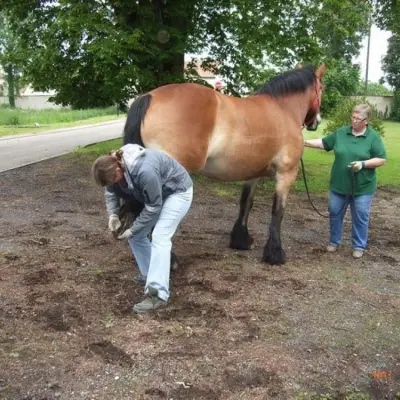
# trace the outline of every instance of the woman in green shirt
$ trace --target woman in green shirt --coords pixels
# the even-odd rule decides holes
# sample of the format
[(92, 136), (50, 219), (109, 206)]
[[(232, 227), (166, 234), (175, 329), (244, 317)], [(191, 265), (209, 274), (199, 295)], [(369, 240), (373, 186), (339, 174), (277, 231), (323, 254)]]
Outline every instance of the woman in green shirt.
[[(325, 149), (327, 151), (334, 150), (335, 158), (331, 172), (329, 202), (330, 228), (330, 242), (327, 248), (327, 252), (335, 252), (340, 244), (344, 217), (349, 204), (350, 205), (352, 220), (352, 236), (353, 258), (362, 258), (367, 245), (368, 235), (368, 227), (371, 203), (377, 187), (376, 168), (386, 163), (386, 151), (380, 135), (368, 125), (371, 111), (367, 104), (359, 104), (352, 110), (351, 125), (343, 127), (323, 138), (304, 141), (306, 147)], [(354, 174), (349, 173), (353, 170)]]

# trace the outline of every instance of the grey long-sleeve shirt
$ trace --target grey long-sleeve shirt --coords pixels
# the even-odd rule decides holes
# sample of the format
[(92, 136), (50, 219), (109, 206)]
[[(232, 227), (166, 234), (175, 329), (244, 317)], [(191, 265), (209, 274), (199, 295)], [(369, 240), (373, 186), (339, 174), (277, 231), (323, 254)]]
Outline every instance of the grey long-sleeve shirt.
[(155, 225), (160, 215), (164, 199), (174, 193), (183, 192), (194, 185), (189, 174), (184, 167), (175, 160), (164, 153), (150, 149), (145, 149), (138, 145), (128, 144), (122, 147), (123, 153), (124, 174), (127, 186), (120, 183), (105, 188), (105, 197), (106, 207), (109, 215), (118, 213), (120, 206), (120, 202), (121, 192), (126, 199), (132, 196), (140, 202), (144, 204), (144, 208), (130, 229), (133, 235), (147, 235)]

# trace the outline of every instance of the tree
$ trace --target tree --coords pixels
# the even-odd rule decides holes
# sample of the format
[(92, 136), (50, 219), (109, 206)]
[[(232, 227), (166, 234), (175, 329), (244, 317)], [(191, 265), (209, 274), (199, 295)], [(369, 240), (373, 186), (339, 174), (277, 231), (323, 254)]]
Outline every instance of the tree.
[(364, 82), (360, 82), (357, 90), (355, 94), (359, 96), (389, 96), (393, 94), (394, 93), (380, 83), (370, 82), (369, 80), (368, 84), (367, 93), (365, 93), (365, 84)]
[(362, 38), (367, 34), (369, 26), (369, 21), (372, 10), (371, 6), (368, 1), (346, 0), (324, 0), (326, 1), (316, 2), (317, 9), (315, 9), (313, 15), (316, 34), (322, 39), (320, 42), (320, 50), (328, 60), (335, 60), (344, 59), (350, 64), (353, 56), (358, 54), (361, 47)]
[(389, 38), (388, 43), (388, 47), (387, 52), (382, 61), (382, 69), (385, 75), (385, 79), (391, 87), (392, 86), (395, 90), (400, 90), (400, 35), (394, 34)]
[(391, 119), (398, 121), (400, 121), (400, 37), (397, 33), (389, 37), (387, 54), (384, 57), (382, 61), (382, 69), (385, 75), (385, 79), (390, 86), (394, 88), (394, 101), (392, 107), (391, 115)]
[(324, 78), (325, 90), (323, 94), (323, 100), (321, 106), (321, 111), (324, 116), (331, 116), (339, 104), (343, 101), (345, 96), (349, 96), (354, 94), (359, 86), (360, 78), (360, 70), (358, 65), (350, 64), (346, 59), (342, 58), (337, 60), (331, 60), (326, 71)]
[(326, 57), (331, 58), (344, 57), (348, 59), (358, 51), (370, 10), (368, 3), (360, 0), (245, 0), (47, 0), (0, 0), (0, 5), (11, 13), (21, 39), (21, 53), (25, 54), (24, 76), (31, 81), (34, 88), (43, 91), (54, 89), (57, 93), (54, 101), (64, 104), (71, 104), (77, 107), (101, 106), (116, 102), (125, 102), (134, 95), (166, 83), (179, 82), (185, 79), (183, 72), (185, 53), (207, 53), (204, 66), (217, 70), (227, 83), (227, 91), (234, 94), (243, 94), (253, 87), (257, 77), (268, 64), (278, 69), (294, 67), (299, 60), (321, 60)]
[(400, 3), (396, 0), (368, 0), (372, 3), (374, 11), (374, 19), (377, 24), (381, 29), (388, 30), (392, 31), (393, 33), (400, 34)]
[(18, 75), (16, 51), (18, 45), (18, 41), (17, 37), (14, 33), (9, 21), (5, 14), (0, 13), (0, 64), (6, 75), (7, 89), (10, 107), (15, 108), (15, 97), (18, 93)]

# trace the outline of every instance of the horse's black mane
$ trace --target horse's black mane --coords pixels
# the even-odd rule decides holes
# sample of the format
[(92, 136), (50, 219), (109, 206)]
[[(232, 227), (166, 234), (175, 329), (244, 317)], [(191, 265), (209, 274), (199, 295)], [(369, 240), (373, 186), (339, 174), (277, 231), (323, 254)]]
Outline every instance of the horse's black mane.
[(286, 94), (305, 92), (309, 86), (313, 84), (315, 80), (315, 67), (311, 65), (307, 65), (303, 67), (304, 68), (288, 71), (277, 76), (272, 79), (263, 86), (253, 93), (253, 95), (269, 95), (276, 98)]

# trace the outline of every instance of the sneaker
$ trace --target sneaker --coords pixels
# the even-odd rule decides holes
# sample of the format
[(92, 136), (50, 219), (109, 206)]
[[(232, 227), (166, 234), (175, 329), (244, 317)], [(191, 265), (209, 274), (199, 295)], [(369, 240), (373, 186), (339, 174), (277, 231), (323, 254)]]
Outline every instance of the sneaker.
[(332, 243), (331, 243), (326, 247), (326, 251), (330, 253), (336, 252), (338, 250), (338, 246)]
[(134, 281), (136, 284), (144, 286), (146, 283), (146, 277), (144, 277), (144, 276), (140, 274), (138, 275), (134, 278)]
[(166, 305), (168, 303), (167, 302), (157, 297), (153, 297), (147, 296), (142, 302), (135, 304), (133, 308), (133, 312), (138, 314), (142, 313), (146, 313), (150, 311), (153, 311), (162, 307)]
[(354, 250), (353, 251), (352, 256), (357, 259), (361, 258), (363, 256), (364, 252), (361, 250), (356, 250), (358, 249)]

